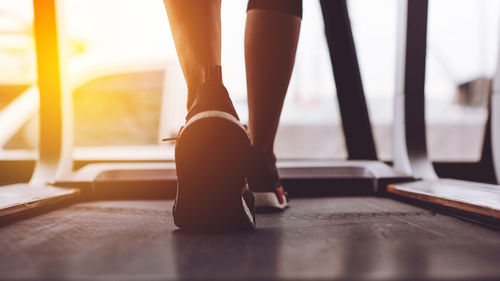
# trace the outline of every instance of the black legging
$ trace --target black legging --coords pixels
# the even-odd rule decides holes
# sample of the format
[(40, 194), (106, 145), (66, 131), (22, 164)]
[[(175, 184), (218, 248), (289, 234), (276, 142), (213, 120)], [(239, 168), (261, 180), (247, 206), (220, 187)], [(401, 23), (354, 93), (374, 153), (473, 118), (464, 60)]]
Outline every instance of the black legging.
[(297, 16), (302, 18), (302, 0), (249, 0), (248, 5), (247, 11), (253, 9), (262, 9), (278, 11)]

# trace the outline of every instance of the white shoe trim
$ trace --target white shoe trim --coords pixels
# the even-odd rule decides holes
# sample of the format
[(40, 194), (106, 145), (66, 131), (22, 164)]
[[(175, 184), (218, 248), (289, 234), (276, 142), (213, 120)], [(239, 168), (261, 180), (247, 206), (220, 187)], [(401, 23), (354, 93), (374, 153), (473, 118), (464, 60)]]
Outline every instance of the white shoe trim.
[[(252, 214), (243, 197), (244, 196), (241, 196), (242, 204), (245, 212), (248, 218), (252, 223), (254, 226), (255, 224), (255, 222)], [(244, 188), (242, 189), (245, 190), (249, 189), (248, 184), (249, 183), (246, 183)]]
[(280, 203), (276, 194), (277, 193), (271, 192), (254, 192), (255, 203), (255, 207), (258, 208), (267, 207), (265, 208), (270, 208), (285, 209), (288, 205), (287, 199), (283, 195), (284, 203)]
[(234, 123), (240, 127), (246, 132), (246, 130), (243, 125), (239, 122), (237, 118), (233, 116), (233, 115), (226, 112), (214, 110), (210, 110), (208, 111), (204, 111), (199, 113), (195, 115), (191, 118), (188, 121), (185, 125), (185, 128), (195, 122), (200, 120), (204, 118), (221, 118), (230, 121)]

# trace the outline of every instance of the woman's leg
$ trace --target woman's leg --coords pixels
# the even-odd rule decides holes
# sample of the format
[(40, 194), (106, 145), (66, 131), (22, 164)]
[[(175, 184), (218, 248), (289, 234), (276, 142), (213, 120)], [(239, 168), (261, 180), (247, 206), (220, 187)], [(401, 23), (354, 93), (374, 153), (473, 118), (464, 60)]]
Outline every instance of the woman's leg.
[(221, 65), (221, 27), (220, 12), (221, 0), (164, 0), (178, 56), (188, 88), (188, 96), (187, 107), (190, 108), (195, 98), (198, 89), (204, 81), (207, 66)]
[(246, 183), (246, 173), (251, 150), (250, 140), (245, 130), (237, 120), (237, 115), (222, 81), (221, 69), (220, 0), (165, 0), (166, 7), (178, 55), (188, 87), (188, 114), (185, 126), (180, 131), (176, 140), (175, 157), (177, 180), (177, 194), (173, 209), (174, 224), (183, 229), (197, 231), (221, 231), (251, 229), (255, 228), (254, 198)]
[[(264, 5), (264, 7), (254, 6), (250, 2), (247, 14), (245, 41), (245, 53), (249, 114), (249, 133), (253, 144), (255, 148), (269, 155), (273, 155), (273, 146), (283, 104), (293, 69), (301, 22), (301, 2), (293, 0), (279, 1), (269, 0), (265, 3), (274, 2), (284, 3), (289, 9), (276, 10), (272, 5)], [(258, 4), (263, 1), (252, 1)], [(290, 3), (294, 3), (290, 10)]]
[(245, 42), (245, 52), (249, 114), (249, 133), (254, 148), (254, 152), (251, 158), (248, 175), (249, 186), (255, 193), (255, 206), (264, 210), (270, 209), (286, 209), (288, 202), (279, 179), (273, 147), (282, 108), (293, 68), (301, 23), (302, 7), (302, 0), (250, 0), (247, 15)]

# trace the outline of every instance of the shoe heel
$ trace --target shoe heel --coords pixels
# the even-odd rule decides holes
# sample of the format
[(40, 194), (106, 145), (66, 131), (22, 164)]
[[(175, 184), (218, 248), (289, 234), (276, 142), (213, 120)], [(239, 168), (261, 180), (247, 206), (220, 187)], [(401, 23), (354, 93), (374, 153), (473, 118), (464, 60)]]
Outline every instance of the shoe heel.
[(254, 206), (248, 206), (242, 198), (242, 191), (246, 184), (245, 176), (251, 150), (250, 142), (245, 130), (235, 121), (229, 118), (215, 117), (217, 112), (204, 112), (205, 115), (188, 123), (179, 137), (175, 153), (178, 184), (176, 203), (174, 207), (174, 221), (177, 226), (184, 229), (199, 231), (222, 231), (254, 228), (254, 220), (250, 210)]

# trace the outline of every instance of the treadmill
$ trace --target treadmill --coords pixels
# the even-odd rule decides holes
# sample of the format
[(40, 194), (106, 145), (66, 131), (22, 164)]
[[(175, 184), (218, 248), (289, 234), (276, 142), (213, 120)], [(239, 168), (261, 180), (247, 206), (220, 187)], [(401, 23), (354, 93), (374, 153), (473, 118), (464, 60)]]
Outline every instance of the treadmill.
[[(173, 163), (116, 163), (94, 164), (73, 171), (71, 155), (71, 114), (68, 110), (70, 98), (62, 76), (64, 63), (59, 51), (58, 28), (60, 16), (57, 1), (34, 1), (36, 46), (39, 77), (40, 111), (40, 155), (30, 182), (0, 186), (0, 207), (0, 280), (284, 280), (499, 280), (500, 237), (494, 218), (482, 215), (471, 222), (439, 202), (423, 203), (422, 197), (398, 191), (411, 186), (444, 181), (437, 177), (423, 176), (422, 171), (432, 172), (429, 167), (407, 170), (396, 159), (394, 167), (378, 161), (363, 93), (345, 0), (321, 1), (328, 43), (337, 84), (338, 94), (349, 157), (349, 161), (296, 163), (278, 163), (283, 181), (292, 196), (292, 207), (282, 213), (258, 214), (256, 231), (206, 235), (181, 231), (174, 226), (171, 211), (175, 194), (175, 167)], [(408, 21), (407, 30), (413, 30), (413, 19), (420, 23), (427, 12), (427, 1), (406, 0), (402, 10)], [(414, 151), (409, 144), (406, 150), (398, 150), (396, 154), (405, 154), (409, 162), (422, 158), (412, 156)], [(413, 143), (407, 135), (395, 134), (403, 145)], [(398, 119), (410, 116), (411, 107), (394, 107), (408, 113)], [(419, 76), (406, 66), (405, 77)], [(348, 108), (358, 108), (356, 116), (349, 116)], [(423, 113), (414, 118), (423, 123)], [(422, 163), (432, 164), (428, 158)], [(469, 182), (452, 181), (465, 185)], [(423, 99), (423, 90), (417, 95)], [(464, 209), (464, 213), (477, 214)], [(423, 101), (418, 108), (423, 111)]]

